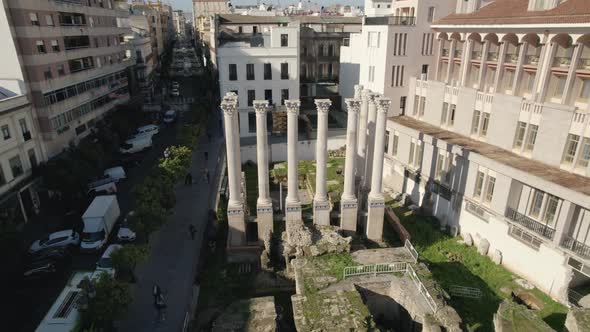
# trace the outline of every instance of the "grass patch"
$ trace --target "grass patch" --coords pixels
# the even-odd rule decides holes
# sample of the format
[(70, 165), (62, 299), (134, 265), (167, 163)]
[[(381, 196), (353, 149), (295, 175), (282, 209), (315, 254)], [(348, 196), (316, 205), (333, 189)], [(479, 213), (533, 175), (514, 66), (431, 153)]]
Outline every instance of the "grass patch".
[[(475, 248), (458, 243), (456, 238), (451, 237), (439, 231), (437, 218), (413, 215), (406, 209), (396, 204), (390, 204), (404, 226), (410, 233), (412, 243), (419, 253), (422, 260), (427, 262), (432, 273), (432, 278), (437, 281), (444, 290), (448, 292), (451, 285), (458, 285), (479, 288), (482, 292), (482, 298), (477, 300), (457, 297), (453, 297), (450, 304), (456, 309), (466, 326), (482, 331), (493, 331), (493, 316), (502, 300), (511, 297), (500, 289), (520, 289), (514, 281), (516, 276), (501, 266), (493, 263), (489, 257), (480, 255)], [(561, 330), (564, 324), (567, 308), (556, 302), (540, 291), (536, 289), (531, 292), (544, 303), (545, 308), (535, 313), (556, 330)], [(388, 243), (398, 243), (399, 239), (389, 224), (385, 223), (384, 239)]]
[(343, 272), (345, 267), (357, 265), (354, 262), (351, 255), (347, 253), (330, 253), (324, 255), (313, 257), (307, 259), (308, 264), (313, 264), (316, 270), (322, 271), (322, 274), (330, 276), (335, 278), (339, 281), (343, 279)]

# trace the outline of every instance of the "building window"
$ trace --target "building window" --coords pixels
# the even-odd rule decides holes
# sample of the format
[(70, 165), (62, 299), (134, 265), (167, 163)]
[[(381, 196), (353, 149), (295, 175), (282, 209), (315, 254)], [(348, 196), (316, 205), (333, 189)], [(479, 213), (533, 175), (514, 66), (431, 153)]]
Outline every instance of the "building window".
[(399, 136), (396, 132), (393, 137), (392, 149), (392, 153), (390, 153), (394, 156), (397, 156), (398, 150), (399, 140)]
[(527, 124), (519, 121), (517, 125), (517, 126), (513, 147), (516, 148), (520, 148), (523, 146)]
[(328, 56), (332, 57), (333, 55), (334, 57), (334, 47), (331, 43), (328, 47)]
[(27, 153), (29, 158), (30, 164), (32, 168), (37, 167), (38, 163), (36, 156), (35, 151), (32, 147), (31, 149), (29, 149)]
[(561, 76), (557, 76), (556, 79), (553, 96), (559, 98), (563, 96), (563, 93), (565, 88), (566, 78)]
[(57, 71), (59, 76), (64, 76), (65, 74), (65, 66), (62, 64), (61, 64), (57, 66)]
[(529, 125), (528, 134), (526, 140), (525, 147), (525, 151), (532, 151), (534, 147), (536, 139), (538, 129), (538, 125), (531, 125), (533, 124)]
[(404, 84), (404, 78), (405, 66), (401, 65), (396, 65), (392, 66), (392, 75), (391, 86), (394, 87), (402, 87)]
[(52, 40), (51, 43), (52, 48), (53, 52), (60, 52), (60, 49), (59, 44), (57, 40)]
[(243, 33), (243, 28), (244, 27), (240, 26), (238, 28), (238, 33), (241, 33), (239, 34)]
[(389, 144), (390, 134), (389, 130), (386, 130), (385, 137), (384, 153), (386, 153), (387, 155), (389, 148)]
[(477, 134), (479, 130), (480, 117), (481, 113), (480, 111), (475, 110), (473, 115), (472, 122), (471, 130), (471, 134)]
[(232, 81), (236, 81), (237, 79), (237, 65), (235, 64), (229, 64), (229, 80)]
[(91, 57), (86, 57), (84, 58), (70, 60), (69, 63), (70, 72), (74, 72), (86, 70), (90, 69), (94, 67), (93, 62), (93, 58)]
[(423, 146), (413, 140), (410, 145), (409, 161), (409, 165), (413, 167), (414, 168), (418, 168), (421, 166), (422, 158), (422, 154)]
[(5, 183), (6, 185), (6, 179), (3, 171), (1, 165), (0, 166), (0, 186), (4, 185)]
[(566, 143), (564, 153), (562, 159), (562, 163), (567, 164), (572, 164), (574, 160), (580, 139), (580, 136), (571, 134), (569, 134)]
[(454, 125), (455, 115), (456, 106), (455, 104), (451, 104), (450, 107), (450, 111), (448, 125), (452, 127)]
[(281, 79), (286, 80), (284, 79), (289, 79), (289, 68), (288, 63), (281, 63)]
[(31, 24), (36, 26), (40, 26), (40, 25), (37, 14), (35, 13), (30, 13), (29, 16)]
[(529, 210), (529, 217), (533, 218), (545, 224), (545, 225), (553, 227), (555, 223), (556, 216), (560, 201), (558, 197), (548, 194), (540, 190), (535, 189), (533, 195), (530, 205)]
[(368, 45), (366, 46), (371, 47), (378, 48), (380, 43), (380, 32), (369, 32), (368, 35)]
[(447, 125), (448, 117), (448, 110), (449, 104), (445, 102), (443, 102), (443, 105), (441, 113), (441, 126), (445, 126)]
[(254, 64), (247, 64), (246, 67), (246, 79), (249, 80), (253, 80), (255, 79), (254, 68)]
[(247, 90), (247, 106), (253, 106), (253, 102), (255, 99), (255, 90)]
[(5, 140), (7, 140), (11, 138), (9, 126), (7, 125), (3, 125), (1, 128), (2, 133), (4, 141)]
[(589, 101), (590, 97), (590, 79), (583, 79), (582, 82), (580, 89), (580, 92), (577, 99), (582, 102), (586, 103)]
[(39, 40), (41, 41), (36, 41), (36, 46), (37, 52), (41, 54), (45, 54), (46, 52), (46, 48), (44, 42), (45, 41)]
[(9, 164), (12, 171), (13, 178), (16, 178), (24, 173), (20, 156), (17, 155), (9, 160)]
[(281, 105), (285, 105), (285, 100), (288, 100), (289, 98), (289, 89), (281, 89)]
[(26, 119), (22, 118), (24, 119), (19, 119), (19, 125), (21, 129), (21, 132), (25, 141), (28, 141), (30, 138), (30, 134), (27, 123), (26, 124)]
[(281, 34), (280, 37), (281, 43), (281, 47), (288, 47), (288, 34)]
[(253, 34), (257, 34), (258, 30), (257, 31), (257, 26), (253, 26), (252, 28), (253, 30)]
[(435, 12), (435, 7), (429, 7), (428, 10), (427, 22), (431, 23), (432, 21), (433, 23)]
[(395, 33), (393, 36), (393, 55), (396, 56), (405, 56), (406, 54), (407, 38), (407, 33)]
[(495, 185), (495, 177), (491, 176), (488, 175), (487, 180), (485, 192), (484, 201), (486, 203), (491, 203), (493, 196)]
[(576, 163), (576, 167), (583, 168), (584, 168), (588, 167), (590, 160), (590, 138), (584, 138), (582, 142), (582, 145), (580, 151), (580, 155)]
[(425, 113), (426, 97), (420, 97), (419, 117), (422, 117), (424, 114)]
[(264, 66), (264, 80), (272, 80), (272, 68), (270, 63), (265, 63)]
[(46, 15), (45, 18), (46, 18), (46, 22), (47, 26), (54, 26), (53, 18), (52, 15)]
[(374, 82), (375, 76), (375, 66), (369, 66), (368, 77), (368, 82)]
[(485, 178), (485, 174), (481, 171), (478, 171), (476, 177), (475, 187), (473, 196), (476, 198), (481, 198), (481, 197), (483, 190), (483, 186)]
[(52, 73), (51, 68), (48, 67), (44, 72), (44, 78), (47, 80), (52, 79)]
[(543, 201), (544, 193), (540, 191), (536, 190), (534, 191), (532, 202), (529, 211), (529, 216), (530, 216), (534, 218), (538, 218), (540, 214)]
[(271, 104), (272, 106), (273, 101), (272, 100), (272, 89), (266, 89), (264, 93), (265, 93), (265, 100), (267, 100), (270, 106)]

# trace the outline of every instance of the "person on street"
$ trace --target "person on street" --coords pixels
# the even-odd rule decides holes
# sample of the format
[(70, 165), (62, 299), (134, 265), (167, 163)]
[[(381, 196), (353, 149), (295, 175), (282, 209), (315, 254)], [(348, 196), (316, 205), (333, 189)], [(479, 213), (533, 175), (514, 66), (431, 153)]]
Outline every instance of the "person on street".
[(185, 185), (192, 185), (193, 180), (192, 179), (192, 175), (189, 171), (189, 174), (188, 172), (185, 178)]
[(157, 299), (160, 295), (161, 294), (161, 290), (159, 286), (160, 285), (154, 284), (152, 294), (153, 292), (154, 302), (155, 303), (156, 303)]
[(165, 310), (167, 306), (164, 301), (163, 295), (160, 293), (157, 297), (155, 303), (155, 307), (157, 311), (157, 316), (156, 323), (164, 322), (165, 320)]
[(196, 239), (195, 238), (196, 231), (196, 227), (192, 224), (189, 225), (189, 230), (191, 237), (192, 240)]
[(207, 184), (208, 182), (209, 184), (209, 173), (207, 168), (204, 168), (203, 171), (203, 178)]
[(204, 160), (207, 161), (208, 159), (208, 153), (206, 150), (204, 153)]

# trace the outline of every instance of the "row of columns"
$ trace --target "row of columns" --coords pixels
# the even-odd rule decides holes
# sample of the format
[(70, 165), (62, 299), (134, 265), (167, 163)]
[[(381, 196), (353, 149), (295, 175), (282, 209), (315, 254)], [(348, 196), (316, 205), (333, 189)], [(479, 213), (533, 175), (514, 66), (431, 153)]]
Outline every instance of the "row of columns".
[[(391, 100), (384, 98), (378, 98), (368, 90), (362, 90), (362, 86), (355, 86), (355, 98), (345, 100), (348, 110), (344, 180), (344, 188), (341, 199), (341, 227), (344, 231), (355, 233), (358, 217), (358, 202), (355, 192), (356, 175), (361, 177), (361, 183), (366, 189), (371, 188), (368, 198), (368, 216), (366, 234), (369, 239), (381, 240), (382, 234), (384, 199), (382, 192), (382, 178), (385, 138), (386, 117)], [(237, 124), (237, 96), (231, 92), (224, 97), (221, 107), (224, 113), (226, 146), (228, 165), (229, 199), (228, 203), (229, 245), (236, 246), (245, 244), (245, 231), (244, 206), (241, 190), (241, 166), (240, 147)], [(267, 101), (255, 100), (253, 104), (256, 115), (258, 193), (257, 206), (258, 235), (260, 240), (273, 226), (273, 212), (269, 189), (269, 169), (267, 131), (267, 114), (269, 106)], [(320, 99), (315, 101), (318, 114), (316, 149), (316, 188), (313, 201), (314, 223), (321, 225), (329, 225), (331, 208), (327, 193), (327, 168), (328, 150), (327, 146), (328, 128), (328, 115), (331, 104), (330, 99)], [(288, 230), (290, 222), (301, 220), (301, 202), (299, 197), (298, 150), (298, 118), (300, 106), (300, 100), (285, 100), (287, 112), (287, 164), (287, 196), (285, 202), (285, 219)]]

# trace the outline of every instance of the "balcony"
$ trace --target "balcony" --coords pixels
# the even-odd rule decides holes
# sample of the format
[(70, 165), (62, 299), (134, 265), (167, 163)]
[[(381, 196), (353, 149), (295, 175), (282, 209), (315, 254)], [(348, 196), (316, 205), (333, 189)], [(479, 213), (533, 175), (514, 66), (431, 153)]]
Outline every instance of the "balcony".
[(472, 51), (472, 60), (481, 60), (482, 56), (482, 52), (480, 51)]
[(554, 61), (553, 62), (553, 67), (566, 68), (567, 68), (570, 66), (571, 62), (571, 58), (563, 57), (555, 57)]
[(489, 61), (490, 61), (494, 62), (498, 60), (498, 53), (496, 52), (488, 52), (486, 60)]
[(448, 57), (449, 55), (449, 49), (444, 49), (443, 47), (442, 52), (442, 56), (444, 57)]
[(518, 54), (514, 54), (515, 53), (511, 54), (506, 54), (505, 63), (507, 63), (516, 64), (518, 60)]
[(590, 58), (581, 58), (579, 62), (578, 69), (585, 70), (590, 70)]
[(455, 49), (454, 52), (454, 58), (461, 58), (462, 56), (462, 49)]
[(525, 65), (530, 65), (537, 66), (539, 62), (539, 56), (535, 55), (527, 55), (525, 58)]
[(574, 252), (582, 257), (586, 259), (590, 259), (590, 246), (584, 244), (568, 236), (567, 236), (562, 240), (561, 245), (562, 247), (569, 250)]
[(522, 214), (511, 208), (507, 208), (505, 216), (507, 218), (511, 221), (537, 234), (542, 236), (547, 239), (552, 240), (555, 234), (555, 230), (545, 225), (540, 223), (533, 219), (527, 216)]
[(416, 17), (406, 16), (386, 16), (382, 17), (366, 17), (364, 24), (367, 25), (383, 25), (404, 26), (414, 26), (416, 21)]

